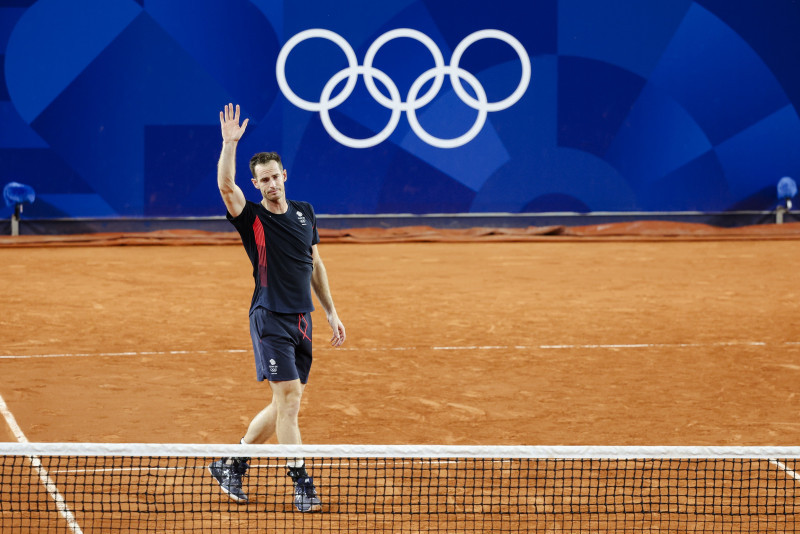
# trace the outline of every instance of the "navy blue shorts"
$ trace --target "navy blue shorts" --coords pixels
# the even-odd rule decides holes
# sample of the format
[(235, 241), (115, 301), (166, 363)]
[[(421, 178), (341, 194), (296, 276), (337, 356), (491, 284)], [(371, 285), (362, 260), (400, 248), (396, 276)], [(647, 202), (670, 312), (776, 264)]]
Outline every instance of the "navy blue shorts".
[(260, 382), (266, 379), (271, 382), (288, 381), (298, 379), (306, 385), (312, 362), (312, 324), (311, 313), (297, 314), (287, 314), (275, 313), (257, 306), (250, 314), (250, 329), (254, 352), (257, 378)]

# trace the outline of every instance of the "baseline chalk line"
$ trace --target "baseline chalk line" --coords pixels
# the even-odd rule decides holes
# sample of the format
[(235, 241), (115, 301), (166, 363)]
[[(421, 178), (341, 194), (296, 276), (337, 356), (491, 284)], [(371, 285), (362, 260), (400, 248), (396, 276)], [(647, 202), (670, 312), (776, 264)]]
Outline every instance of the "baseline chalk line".
[(61, 353), (24, 355), (20, 354), (8, 355), (0, 355), (0, 359), (25, 359), (48, 358), (90, 357), (129, 357), (146, 356), (179, 355), (209, 354), (218, 353), (241, 353), (250, 351), (243, 349), (223, 349), (221, 350), (181, 350), (159, 351), (137, 351), (115, 352), (81, 353)]
[[(74, 534), (84, 534), (76, 519), (66, 502), (38, 456), (32, 455), (28, 455), (27, 457), (34, 471), (39, 477), (46, 490), (55, 503), (59, 513), (65, 520), (70, 531)], [(0, 396), (0, 410), (5, 420), (18, 442), (23, 443), (29, 442), (1, 395)]]

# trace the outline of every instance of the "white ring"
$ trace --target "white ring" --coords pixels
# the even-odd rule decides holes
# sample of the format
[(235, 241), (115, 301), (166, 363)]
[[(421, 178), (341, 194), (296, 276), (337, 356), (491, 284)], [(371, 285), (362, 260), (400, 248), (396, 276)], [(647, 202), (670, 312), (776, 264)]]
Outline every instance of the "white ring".
[[(478, 117), (469, 131), (458, 137), (451, 139), (443, 139), (435, 137), (422, 128), (416, 116), (416, 112), (413, 108), (407, 110), (408, 121), (413, 131), (425, 142), (432, 146), (439, 148), (453, 148), (461, 146), (473, 140), (484, 126), (488, 112), (486, 108), (487, 99), (485, 91), (477, 78), (467, 71), (451, 67), (447, 68), (452, 79), (453, 75), (457, 78), (463, 77), (474, 89), (482, 106), (478, 108)], [(432, 68), (421, 75), (412, 85), (409, 91), (409, 99), (415, 96), (425, 82), (430, 78), (438, 74), (437, 69)]]
[[(334, 106), (324, 105), (320, 111), (320, 118), (328, 134), (341, 144), (353, 148), (369, 148), (382, 142), (392, 134), (399, 121), (402, 110), (396, 105), (402, 102), (398, 88), (389, 76), (379, 70), (372, 68), (372, 74), (380, 80), (388, 89), (392, 97), (391, 104), (393, 105), (391, 117), (386, 127), (379, 133), (372, 137), (364, 139), (354, 139), (344, 135), (336, 129), (331, 120), (329, 112)], [(368, 67), (358, 66), (352, 68), (344, 69), (333, 76), (326, 84), (322, 91), (321, 103), (329, 104), (327, 99), (334, 88), (343, 78), (364, 73)]]
[(462, 40), (453, 52), (450, 65), (453, 69), (457, 69), (464, 51), (473, 43), (482, 39), (492, 38), (500, 40), (511, 46), (518, 54), (522, 67), (521, 79), (515, 91), (508, 97), (498, 102), (481, 104), (470, 96), (462, 87), (459, 78), (451, 72), (451, 82), (457, 94), (468, 105), (476, 109), (480, 109), (479, 105), (485, 106), (488, 111), (497, 111), (505, 109), (516, 103), (522, 96), (529, 85), (531, 74), (531, 66), (529, 57), (525, 49), (519, 41), (508, 33), (497, 30), (486, 29), (474, 32)]
[[(374, 58), (380, 48), (387, 42), (396, 38), (409, 38), (414, 39), (423, 44), (430, 52), (433, 57), (436, 69), (444, 68), (444, 59), (441, 51), (433, 40), (423, 33), (416, 30), (405, 28), (400, 28), (385, 33), (376, 39), (368, 49), (364, 58), (364, 67), (371, 69)], [(436, 77), (431, 87), (421, 99), (413, 101), (401, 102), (401, 106), (405, 110), (412, 108), (419, 108), (429, 103), (438, 94), (444, 79), (445, 72), (437, 70)], [(371, 96), (383, 106), (391, 109), (392, 104), (376, 87), (368, 70), (364, 75), (365, 84)]]
[[(330, 40), (339, 46), (344, 52), (347, 58), (349, 68), (352, 69), (358, 66), (357, 58), (353, 49), (345, 39), (334, 32), (323, 29), (310, 29), (298, 33), (285, 43), (278, 56), (276, 66), (276, 76), (279, 87), (288, 100), (296, 106), (307, 111), (319, 111), (323, 110), (322, 101), (315, 103), (302, 99), (291, 90), (286, 79), (285, 64), (289, 54), (295, 46), (306, 39), (315, 38), (322, 38)], [(336, 107), (346, 100), (352, 92), (357, 81), (357, 74), (353, 73), (348, 80), (344, 88), (330, 103), (331, 107)]]

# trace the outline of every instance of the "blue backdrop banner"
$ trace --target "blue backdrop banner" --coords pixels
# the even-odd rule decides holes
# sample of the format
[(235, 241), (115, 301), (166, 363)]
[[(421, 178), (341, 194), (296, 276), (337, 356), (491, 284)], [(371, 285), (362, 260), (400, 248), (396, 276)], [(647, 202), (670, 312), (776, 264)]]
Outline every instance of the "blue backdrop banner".
[(784, 176), (800, 177), (800, 3), (795, 0), (604, 0), (496, 0), (348, 0), (347, 9), (329, 0), (2, 0), (0, 4), (0, 185), (17, 181), (34, 187), (37, 201), (24, 212), (30, 217), (199, 217), (225, 214), (216, 186), (216, 164), (220, 150), (219, 113), (227, 102), (238, 104), (250, 123), (239, 147), (237, 181), (250, 199), (259, 200), (246, 163), (254, 152), (275, 150), (284, 157), (288, 197), (310, 201), (320, 214), (726, 211), (775, 207), (777, 182)]

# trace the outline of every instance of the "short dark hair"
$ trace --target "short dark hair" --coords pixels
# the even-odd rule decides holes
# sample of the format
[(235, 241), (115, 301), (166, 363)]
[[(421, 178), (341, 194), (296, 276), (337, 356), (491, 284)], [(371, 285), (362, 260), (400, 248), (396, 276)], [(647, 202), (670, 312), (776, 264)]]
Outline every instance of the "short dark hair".
[(250, 169), (253, 176), (255, 179), (255, 167), (258, 165), (263, 165), (268, 163), (271, 161), (275, 161), (278, 165), (281, 172), (283, 169), (282, 161), (280, 155), (275, 152), (261, 152), (256, 154), (251, 158), (250, 163)]

